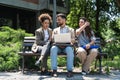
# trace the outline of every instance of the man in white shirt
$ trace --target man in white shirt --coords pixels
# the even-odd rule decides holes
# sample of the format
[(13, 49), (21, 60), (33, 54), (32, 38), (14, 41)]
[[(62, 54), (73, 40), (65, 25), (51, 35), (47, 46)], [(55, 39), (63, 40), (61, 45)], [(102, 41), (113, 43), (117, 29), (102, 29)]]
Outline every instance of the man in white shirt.
[[(74, 55), (74, 51), (72, 47), (70, 46), (61, 46), (53, 45), (51, 48), (51, 55), (50, 53), (51, 61), (51, 67), (53, 71), (52, 74), (52, 76), (57, 77), (58, 76), (57, 73), (57, 57), (58, 53), (63, 52), (67, 54), (67, 68), (68, 72), (67, 77), (72, 77), (73, 75), (72, 76), (73, 67)], [(59, 27), (58, 27), (53, 30), (52, 38), (54, 38), (54, 35), (57, 34), (70, 33), (71, 35), (71, 39), (72, 39), (70, 44), (73, 44), (75, 37), (74, 33), (74, 29), (71, 28), (66, 25), (66, 16), (63, 14), (61, 13), (57, 15), (57, 22)]]

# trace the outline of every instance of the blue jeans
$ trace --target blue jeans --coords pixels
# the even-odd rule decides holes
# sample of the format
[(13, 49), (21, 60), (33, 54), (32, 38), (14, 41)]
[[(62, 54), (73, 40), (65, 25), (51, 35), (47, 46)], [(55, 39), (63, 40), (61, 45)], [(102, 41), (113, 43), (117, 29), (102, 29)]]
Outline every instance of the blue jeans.
[(57, 46), (52, 46), (50, 51), (51, 53), (50, 52), (51, 62), (51, 66), (52, 70), (57, 70), (57, 57), (58, 53), (63, 52), (66, 54), (67, 54), (67, 69), (68, 71), (72, 71), (73, 69), (74, 53), (74, 51), (72, 47), (68, 46), (64, 48), (60, 48)]

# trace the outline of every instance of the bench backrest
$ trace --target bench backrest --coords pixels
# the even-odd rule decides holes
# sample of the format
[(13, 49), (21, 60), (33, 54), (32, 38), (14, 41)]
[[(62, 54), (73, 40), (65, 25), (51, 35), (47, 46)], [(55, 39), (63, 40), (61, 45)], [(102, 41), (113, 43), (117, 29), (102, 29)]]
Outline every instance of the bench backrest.
[(23, 51), (31, 51), (31, 48), (35, 41), (35, 37), (24, 37), (23, 46)]
[[(31, 51), (31, 48), (35, 41), (35, 37), (24, 37), (23, 46), (24, 49), (22, 50), (27, 51)], [(95, 45), (97, 45), (101, 47), (101, 41), (100, 37), (96, 37)]]
[(98, 49), (100, 53), (102, 52), (101, 45), (101, 41), (100, 37), (96, 37), (95, 45), (98, 45), (100, 47)]
[(101, 46), (101, 41), (100, 37), (96, 37), (95, 44), (99, 46)]

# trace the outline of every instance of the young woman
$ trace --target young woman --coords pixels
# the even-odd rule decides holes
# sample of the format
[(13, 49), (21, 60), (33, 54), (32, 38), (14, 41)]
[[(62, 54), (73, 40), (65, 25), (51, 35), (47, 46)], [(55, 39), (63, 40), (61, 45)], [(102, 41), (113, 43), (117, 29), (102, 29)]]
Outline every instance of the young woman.
[(95, 41), (96, 40), (93, 32), (90, 27), (90, 23), (88, 22), (86, 18), (82, 17), (79, 19), (79, 27), (76, 31), (76, 34), (78, 38), (78, 45), (79, 47), (77, 52), (77, 56), (80, 60), (82, 64), (82, 74), (86, 74), (89, 73), (90, 67), (91, 64), (96, 57), (98, 52), (99, 51), (95, 48), (91, 48), (92, 44), (93, 46)]
[(36, 65), (38, 65), (41, 61), (41, 66), (42, 66), (41, 70), (41, 74), (48, 74), (47, 60), (49, 52), (51, 39), (52, 33), (52, 29), (49, 28), (51, 21), (52, 23), (51, 16), (50, 15), (45, 13), (46, 14), (41, 14), (38, 18), (41, 24), (40, 28), (35, 31), (35, 35), (36, 39), (32, 47), (32, 51), (35, 53), (40, 53), (41, 55), (39, 59), (35, 64)]

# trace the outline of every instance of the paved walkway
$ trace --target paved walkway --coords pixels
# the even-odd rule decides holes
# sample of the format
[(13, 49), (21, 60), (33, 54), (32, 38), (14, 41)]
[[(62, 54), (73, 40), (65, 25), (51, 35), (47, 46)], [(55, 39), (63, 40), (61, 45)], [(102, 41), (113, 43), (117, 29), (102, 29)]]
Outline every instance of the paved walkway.
[(111, 71), (110, 75), (102, 74), (94, 74), (84, 75), (86, 76), (79, 74), (81, 73), (75, 73), (74, 76), (75, 77), (69, 78), (66, 77), (66, 72), (60, 72), (59, 76), (57, 77), (46, 76), (42, 76), (41, 77), (40, 72), (29, 72), (25, 74), (23, 74), (20, 72), (0, 72), (0, 80), (120, 80), (120, 71)]

